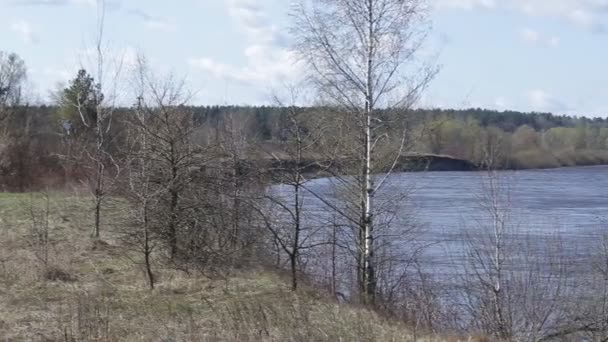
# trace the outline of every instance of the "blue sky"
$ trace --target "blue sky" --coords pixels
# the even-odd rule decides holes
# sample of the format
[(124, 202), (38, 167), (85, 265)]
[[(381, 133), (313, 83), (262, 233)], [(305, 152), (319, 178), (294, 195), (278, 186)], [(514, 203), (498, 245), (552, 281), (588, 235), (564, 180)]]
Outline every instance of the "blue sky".
[[(608, 0), (429, 0), (432, 7), (433, 32), (424, 50), (430, 54), (439, 53), (440, 72), (422, 99), (420, 106), (465, 107), (546, 111), (589, 116), (608, 116)], [(289, 51), (288, 18), (289, 0), (108, 0), (105, 41), (110, 55), (122, 57), (128, 69), (138, 54), (144, 54), (155, 69), (185, 77), (190, 88), (197, 93), (193, 101), (198, 104), (269, 104), (272, 90), (295, 78), (298, 73), (293, 54)], [(0, 0), (0, 50), (16, 52), (25, 60), (29, 68), (29, 79), (42, 99), (48, 98), (49, 91), (72, 77), (80, 66), (89, 67), (96, 17), (95, 0)]]

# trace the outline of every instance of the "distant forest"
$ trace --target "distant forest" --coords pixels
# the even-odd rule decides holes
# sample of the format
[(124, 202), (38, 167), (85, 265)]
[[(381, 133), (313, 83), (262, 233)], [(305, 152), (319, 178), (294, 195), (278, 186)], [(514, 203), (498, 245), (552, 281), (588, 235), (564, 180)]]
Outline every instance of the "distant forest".
[[(491, 155), (498, 159), (492, 163), (503, 168), (523, 169), (581, 165), (594, 165), (608, 163), (608, 119), (562, 116), (545, 113), (525, 113), (513, 111), (500, 112), (482, 109), (419, 109), (401, 114), (406, 120), (411, 139), (406, 152), (412, 153), (446, 155), (470, 161), (478, 165), (483, 164), (485, 156)], [(0, 182), (6, 190), (24, 190), (62, 181), (65, 175), (57, 156), (61, 154), (65, 133), (62, 123), (64, 119), (61, 106), (21, 106), (12, 109), (3, 133), (2, 152), (0, 163)], [(194, 136), (198, 143), (208, 142), (226, 125), (227, 117), (239, 124), (239, 132), (249, 143), (271, 152), (281, 144), (283, 121), (288, 108), (265, 106), (194, 106), (186, 108), (191, 114), (197, 132)], [(114, 138), (109, 142), (116, 151), (120, 151), (121, 133), (125, 128), (120, 117), (128, 117), (135, 109), (123, 108), (117, 110), (112, 130)], [(324, 108), (308, 109), (318, 111)]]
[[(517, 169), (542, 168), (582, 165), (592, 165), (608, 163), (608, 119), (577, 117), (547, 113), (526, 113), (514, 111), (499, 111), (476, 108), (469, 109), (419, 109), (400, 114), (404, 117), (409, 128), (412, 141), (408, 144), (410, 153), (446, 155), (470, 161), (478, 165), (484, 164), (484, 157), (490, 154), (500, 159), (494, 162), (502, 168)], [(209, 107), (192, 107), (195, 117), (202, 123), (210, 123), (215, 127), (220, 127), (224, 116), (228, 113), (235, 113), (246, 122), (249, 137), (254, 137), (261, 142), (279, 142), (281, 138), (281, 116), (285, 109), (276, 107), (254, 107), (213, 106)]]

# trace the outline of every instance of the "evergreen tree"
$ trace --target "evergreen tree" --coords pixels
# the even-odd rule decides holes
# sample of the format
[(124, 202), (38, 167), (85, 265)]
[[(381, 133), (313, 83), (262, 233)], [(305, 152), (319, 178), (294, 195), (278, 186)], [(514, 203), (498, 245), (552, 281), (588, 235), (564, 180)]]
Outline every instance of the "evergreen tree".
[(89, 129), (96, 127), (97, 123), (97, 107), (103, 100), (103, 96), (99, 84), (95, 82), (94, 78), (88, 74), (86, 70), (82, 69), (78, 71), (77, 75), (70, 83), (68, 87), (63, 90), (60, 99), (59, 118), (62, 122), (62, 127), (69, 123), (76, 131), (80, 131), (82, 128)]

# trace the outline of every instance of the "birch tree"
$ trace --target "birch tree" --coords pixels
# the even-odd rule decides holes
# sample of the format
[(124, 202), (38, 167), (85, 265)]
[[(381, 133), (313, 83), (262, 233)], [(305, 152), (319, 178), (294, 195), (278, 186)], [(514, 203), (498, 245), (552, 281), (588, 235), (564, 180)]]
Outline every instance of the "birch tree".
[(478, 201), (479, 217), (474, 219), (476, 227), (466, 234), (464, 249), (463, 281), (461, 285), (463, 303), (454, 306), (465, 308), (460, 316), (470, 321), (464, 324), (470, 331), (480, 331), (492, 338), (502, 341), (552, 341), (587, 329), (578, 314), (579, 309), (572, 305), (582, 293), (577, 287), (570, 258), (559, 232), (549, 235), (537, 235), (520, 227), (516, 220), (517, 214), (514, 209), (512, 197), (514, 179), (503, 172), (497, 170), (493, 161), (499, 161), (500, 152), (495, 156), (486, 155), (484, 163), (489, 170), (483, 175)]
[[(349, 185), (357, 194), (358, 200), (356, 217), (348, 217), (358, 228), (358, 282), (365, 301), (373, 302), (376, 291), (376, 278), (374, 268), (374, 223), (378, 212), (373, 200), (394, 168), (408, 141), (408, 131), (402, 127), (404, 116), (416, 101), (438, 70), (435, 66), (419, 62), (418, 56), (429, 30), (424, 0), (303, 0), (293, 8), (293, 32), (296, 44), (296, 50), (311, 69), (311, 80), (323, 100), (346, 116), (342, 122), (347, 126), (352, 144), (352, 158), (355, 164), (352, 180), (348, 180)], [(374, 177), (380, 171), (385, 171), (384, 176)]]

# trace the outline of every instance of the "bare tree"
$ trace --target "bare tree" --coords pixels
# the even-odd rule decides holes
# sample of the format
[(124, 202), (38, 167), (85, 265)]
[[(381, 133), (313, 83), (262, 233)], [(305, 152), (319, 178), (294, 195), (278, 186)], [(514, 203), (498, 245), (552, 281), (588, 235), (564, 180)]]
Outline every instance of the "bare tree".
[(273, 219), (265, 219), (265, 225), (273, 239), (280, 249), (287, 257), (291, 274), (292, 290), (297, 290), (298, 284), (298, 274), (303, 253), (327, 242), (319, 238), (320, 226), (315, 226), (312, 215), (307, 215), (304, 201), (306, 196), (305, 184), (322, 172), (323, 168), (318, 160), (318, 155), (315, 151), (322, 136), (328, 133), (323, 117), (317, 110), (298, 107), (297, 103), (300, 96), (298, 86), (286, 86), (289, 91), (289, 99), (287, 105), (275, 94), (275, 102), (284, 109), (279, 126), (281, 139), (280, 147), (271, 151), (267, 151), (271, 165), (269, 169), (271, 179), (283, 185), (266, 193), (265, 199), (268, 203), (267, 215), (271, 215)]
[(173, 76), (158, 77), (147, 70), (138, 74), (138, 87), (144, 89), (137, 94), (138, 102), (134, 117), (129, 123), (129, 133), (133, 138), (135, 147), (130, 160), (130, 168), (124, 171), (140, 181), (130, 185), (134, 192), (130, 196), (135, 207), (139, 209), (145, 201), (150, 207), (148, 213), (139, 212), (134, 216), (139, 217), (135, 230), (138, 249), (145, 256), (150, 245), (146, 246), (147, 235), (155, 251), (166, 251), (168, 265), (187, 272), (194, 269), (208, 276), (223, 276), (240, 261), (244, 261), (243, 252), (250, 247), (255, 227), (249, 210), (252, 188), (256, 186), (254, 169), (248, 162), (249, 143), (245, 134), (247, 122), (237, 115), (229, 115), (217, 129), (216, 139), (199, 145), (194, 139), (201, 138), (197, 118), (188, 105), (191, 94), (186, 90), (184, 82), (175, 80)]
[(224, 116), (220, 127), (218, 127), (218, 136), (219, 150), (226, 158), (225, 164), (226, 166), (224, 174), (220, 178), (224, 188), (221, 196), (232, 203), (226, 205), (230, 208), (229, 213), (224, 213), (227, 217), (226, 223), (230, 226), (228, 234), (232, 249), (241, 248), (238, 245), (241, 241), (243, 224), (246, 224), (245, 205), (245, 196), (248, 179), (251, 174), (251, 168), (248, 161), (251, 156), (252, 150), (247, 132), (247, 127), (252, 118), (230, 112)]
[(148, 69), (144, 59), (140, 58), (136, 76), (137, 102), (134, 112), (129, 121), (127, 151), (126, 150), (127, 159), (125, 163), (128, 180), (128, 189), (125, 193), (133, 207), (130, 215), (133, 219), (132, 229), (127, 229), (124, 235), (124, 241), (132, 248), (143, 255), (143, 264), (150, 289), (154, 289), (156, 279), (152, 268), (152, 256), (158, 246), (160, 238), (158, 231), (154, 226), (154, 211), (157, 207), (159, 196), (166, 188), (155, 186), (153, 179), (153, 149), (149, 142), (150, 138), (149, 115), (143, 110), (147, 86)]
[[(49, 218), (50, 212), (50, 201), (47, 193), (43, 193), (40, 198), (37, 198), (32, 195), (29, 201), (29, 208), (31, 224), (28, 240), (26, 239), (34, 252), (34, 254), (40, 265), (41, 273), (42, 277), (45, 277), (49, 269), (50, 255), (52, 245), (50, 236), (51, 230)], [(38, 201), (42, 201), (42, 206), (35, 202)]]
[[(603, 236), (592, 236), (593, 242), (585, 241), (586, 252), (582, 253), (584, 257), (578, 267), (585, 269), (581, 273), (577, 274), (576, 285), (582, 289), (571, 302), (575, 303), (570, 307), (570, 316), (568, 322), (543, 340), (548, 341), (552, 339), (562, 339), (598, 341), (608, 341), (608, 237), (604, 232)], [(589, 270), (580, 266), (584, 265), (590, 266)], [(601, 222), (603, 227), (607, 222)], [(593, 248), (587, 248), (590, 244)]]
[(484, 177), (479, 198), (480, 217), (475, 220), (476, 225), (473, 231), (468, 232), (465, 247), (465, 263), (463, 271), (462, 297), (465, 310), (462, 316), (469, 320), (465, 325), (469, 331), (478, 330), (499, 340), (510, 341), (546, 341), (565, 337), (582, 329), (578, 316), (572, 304), (580, 294), (572, 276), (572, 263), (568, 262), (567, 250), (564, 246), (559, 235), (549, 236), (539, 236), (521, 229), (514, 219), (515, 215), (511, 201), (513, 180), (495, 169), (489, 169)]
[[(352, 154), (355, 161), (356, 176), (350, 181), (351, 187), (358, 192), (359, 212), (356, 225), (359, 229), (359, 281), (364, 300), (373, 302), (376, 291), (376, 278), (374, 268), (374, 221), (378, 214), (374, 199), (398, 161), (407, 140), (407, 132), (403, 130), (394, 135), (394, 128), (400, 127), (402, 117), (416, 100), (436, 73), (437, 68), (416, 64), (416, 58), (428, 31), (423, 1), (417, 0), (314, 0), (299, 2), (294, 11), (293, 33), (297, 42), (297, 50), (311, 68), (314, 84), (328, 103), (339, 108), (348, 118), (350, 135), (354, 142)], [(392, 160), (384, 177), (376, 178), (374, 174), (380, 172), (381, 158), (388, 158)], [(386, 154), (388, 144), (392, 153)]]
[(154, 283), (151, 261), (152, 255), (166, 250), (168, 266), (188, 272), (193, 268), (208, 276), (224, 275), (238, 258), (238, 252), (244, 248), (246, 236), (251, 229), (246, 225), (249, 219), (245, 205), (248, 185), (244, 175), (242, 158), (247, 148), (247, 141), (242, 135), (238, 118), (230, 118), (220, 130), (218, 138), (213, 144), (200, 145), (193, 141), (198, 128), (193, 112), (186, 106), (191, 96), (185, 89), (185, 82), (177, 81), (171, 75), (160, 78), (148, 69), (142, 59), (137, 75), (137, 105), (128, 123), (129, 142), (128, 167), (125, 171), (129, 176), (127, 197), (133, 206), (134, 223), (125, 236), (130, 246), (142, 254), (150, 288)]
[(145, 136), (145, 152), (146, 176), (147, 182), (155, 186), (148, 190), (148, 194), (154, 194), (156, 204), (154, 216), (156, 229), (166, 243), (169, 251), (169, 256), (172, 260), (178, 256), (180, 245), (180, 231), (186, 228), (196, 205), (188, 202), (190, 188), (194, 183), (193, 175), (196, 168), (200, 167), (207, 156), (198, 146), (192, 143), (191, 138), (194, 130), (193, 113), (185, 106), (190, 98), (190, 94), (186, 91), (184, 82), (177, 81), (171, 76), (159, 79), (149, 72), (144, 70), (140, 76), (142, 91), (138, 96), (137, 117), (133, 124), (139, 131), (140, 136)]
[[(604, 235), (600, 243), (599, 250), (600, 252), (594, 263), (593, 261), (593, 267), (597, 276), (597, 281), (594, 282), (593, 293), (595, 294), (593, 302), (591, 306), (592, 310), (588, 314), (589, 321), (586, 324), (589, 328), (587, 332), (594, 340), (607, 341), (608, 337), (608, 235)], [(595, 300), (595, 298), (599, 298), (599, 300)]]
[[(120, 166), (111, 153), (110, 145), (112, 136), (111, 132), (118, 88), (117, 84), (122, 72), (122, 58), (113, 66), (112, 70), (108, 70), (109, 63), (104, 46), (104, 39), (106, 4), (105, 0), (97, 0), (97, 19), (94, 64), (95, 74), (92, 94), (78, 94), (73, 98), (62, 97), (61, 102), (75, 109), (82, 125), (93, 134), (92, 141), (87, 141), (86, 146), (76, 146), (82, 143), (72, 141), (69, 145), (69, 155), (65, 158), (77, 163), (87, 162), (91, 164), (88, 174), (88, 186), (93, 196), (94, 210), (94, 222), (91, 236), (96, 239), (100, 238), (101, 215), (103, 203), (112, 187), (117, 181), (120, 174)], [(91, 101), (93, 107), (90, 113)], [(109, 76), (107, 83), (105, 76)]]
[(483, 184), (483, 190), (480, 196), (480, 207), (487, 216), (488, 226), (482, 224), (480, 229), (488, 229), (488, 233), (470, 234), (466, 260), (470, 260), (473, 266), (467, 269), (465, 282), (471, 280), (476, 284), (470, 287), (480, 286), (481, 295), (476, 293), (469, 297), (469, 305), (473, 315), (483, 326), (484, 332), (502, 340), (507, 340), (513, 336), (511, 313), (508, 306), (512, 303), (512, 299), (507, 297), (513, 294), (506, 289), (507, 276), (506, 263), (508, 257), (512, 258), (513, 248), (508, 243), (512, 243), (512, 231), (510, 216), (510, 209), (508, 193), (504, 190), (506, 185), (496, 171), (489, 169), (488, 176)]

